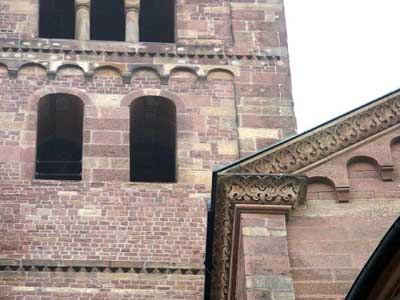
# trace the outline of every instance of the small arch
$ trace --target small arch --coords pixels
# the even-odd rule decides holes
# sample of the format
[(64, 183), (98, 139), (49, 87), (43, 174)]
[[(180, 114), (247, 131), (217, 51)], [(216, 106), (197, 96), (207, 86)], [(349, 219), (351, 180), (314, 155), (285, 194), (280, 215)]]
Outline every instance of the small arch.
[(72, 75), (84, 76), (85, 71), (82, 67), (77, 64), (67, 63), (69, 64), (64, 64), (59, 66), (56, 71), (56, 76), (67, 76)]
[(137, 99), (130, 104), (130, 167), (131, 181), (138, 182), (176, 182), (176, 146), (177, 126), (176, 107), (173, 101), (163, 97), (157, 96), (144, 96)]
[(125, 41), (125, 28), (126, 24), (125, 17), (125, 0), (91, 0), (91, 19), (90, 32), (91, 40), (110, 41)]
[(234, 80), (235, 78), (235, 74), (230, 70), (223, 68), (216, 68), (209, 70), (207, 73), (207, 77), (208, 81), (209, 79), (214, 80), (212, 79), (229, 80)]
[[(400, 147), (400, 140), (400, 136), (396, 137), (391, 140), (390, 146), (393, 147)], [(397, 145), (398, 143), (399, 145)]]
[(37, 136), (35, 179), (70, 180), (82, 180), (82, 162), (83, 128), (84, 103), (78, 97), (67, 94), (56, 93), (47, 95), (41, 98), (38, 103)]
[(8, 74), (8, 66), (6, 64), (2, 63), (0, 63), (0, 74)]
[(391, 150), (391, 154), (393, 161), (393, 162), (396, 167), (397, 168), (395, 169), (400, 168), (400, 136), (392, 139), (390, 144)]
[(371, 178), (381, 178), (380, 174), (380, 170), (379, 163), (375, 159), (368, 156), (357, 156), (350, 158), (347, 162), (348, 179)]
[(332, 180), (327, 177), (315, 176), (316, 177), (312, 177), (308, 178), (307, 192), (307, 196), (308, 200), (337, 200), (336, 188), (335, 184)]
[(75, 0), (39, 0), (39, 38), (71, 39), (74, 39), (75, 35)]
[(40, 89), (36, 91), (29, 97), (28, 102), (28, 109), (32, 111), (36, 111), (39, 103), (40, 99), (48, 95), (55, 94), (68, 94), (72, 96), (74, 96), (78, 98), (83, 102), (85, 106), (90, 104), (91, 106), (92, 102), (88, 95), (82, 91), (76, 89), (70, 88), (51, 86), (47, 86), (45, 87)]
[(121, 102), (121, 106), (130, 106), (132, 102), (141, 97), (146, 96), (159, 96), (168, 99), (174, 103), (176, 107), (177, 113), (184, 112), (185, 110), (185, 106), (183, 101), (176, 95), (168, 91), (157, 89), (142, 89), (144, 90), (136, 91), (132, 92), (122, 98)]
[(179, 66), (172, 68), (170, 71), (170, 78), (173, 79), (177, 78), (178, 79), (187, 79), (193, 81), (197, 80), (198, 76), (198, 75), (195, 69), (188, 67)]
[(19, 75), (26, 76), (32, 75), (35, 76), (46, 76), (47, 74), (47, 68), (41, 64), (37, 63), (29, 62), (31, 63), (25, 63), (20, 66), (18, 70), (18, 77)]
[(122, 73), (120, 69), (114, 66), (109, 65), (106, 65), (95, 68), (93, 71), (94, 78), (99, 77), (120, 77), (122, 80)]
[(147, 78), (160, 79), (160, 75), (157, 69), (149, 66), (145, 66), (143, 67), (138, 67), (133, 69), (132, 72), (132, 78), (138, 77)]

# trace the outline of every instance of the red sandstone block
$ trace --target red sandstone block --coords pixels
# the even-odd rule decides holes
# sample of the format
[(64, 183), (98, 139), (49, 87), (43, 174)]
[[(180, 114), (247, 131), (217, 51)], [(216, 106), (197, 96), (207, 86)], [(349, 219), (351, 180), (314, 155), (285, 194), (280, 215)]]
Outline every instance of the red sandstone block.
[[(250, 22), (252, 21), (248, 22), (248, 30), (253, 32), (256, 31), (261, 31), (278, 32), (282, 31), (282, 33), (285, 29), (285, 22), (281, 21), (270, 22), (258, 21)], [(279, 13), (281, 14), (276, 14), (276, 17), (280, 20), (282, 20), (283, 13)]]
[(119, 170), (113, 169), (109, 169), (105, 170), (99, 169), (95, 169), (93, 170), (92, 171), (92, 181), (96, 182), (100, 182), (115, 181), (129, 182), (130, 177), (130, 173), (129, 170), (125, 170), (117, 169)]
[(330, 282), (332, 283), (324, 282), (314, 282), (306, 283), (294, 282), (294, 286), (295, 294), (304, 296), (305, 295), (345, 295), (348, 291), (351, 286), (352, 282)]
[(84, 155), (88, 157), (129, 157), (129, 149), (130, 148), (125, 145), (120, 146), (118, 145), (85, 145), (84, 150)]
[(289, 74), (284, 73), (264, 72), (253, 72), (252, 75), (252, 81), (257, 84), (265, 83), (270, 84), (283, 84), (288, 82), (289, 78)]
[[(326, 226), (322, 227), (324, 221), (321, 217), (321, 220), (315, 220), (315, 227), (313, 226), (310, 228), (303, 228), (289, 227), (288, 233), (288, 237), (290, 240), (293, 236), (297, 240), (308, 241), (316, 241), (343, 240), (348, 239), (352, 236), (349, 232), (342, 228), (334, 227), (330, 227)], [(309, 220), (311, 224), (314, 220)]]
[(178, 20), (178, 25), (180, 29), (192, 30), (195, 31), (207, 31), (208, 29), (208, 24), (209, 24), (207, 20), (189, 20), (185, 21), (181, 20)]
[(333, 278), (331, 269), (321, 268), (309, 268), (299, 269), (295, 268), (294, 270), (292, 267), (291, 272), (293, 280), (294, 281), (303, 281), (301, 282), (308, 281), (333, 281)]
[(6, 162), (8, 163), (17, 162), (21, 160), (21, 154), (20, 147), (16, 146), (0, 146), (0, 162)]
[(294, 117), (280, 116), (269, 116), (249, 115), (242, 115), (240, 119), (241, 120), (240, 125), (244, 127), (267, 128), (295, 128), (296, 124), (296, 121)]
[(191, 96), (183, 97), (185, 102), (185, 107), (196, 107), (207, 106), (211, 106), (211, 97), (207, 95), (189, 95)]
[(94, 131), (92, 132), (91, 133), (91, 143), (96, 144), (115, 145), (120, 145), (122, 141), (121, 132), (105, 131)]
[(265, 14), (263, 10), (233, 10), (232, 13), (232, 19), (235, 20), (247, 20), (256, 21), (254, 20), (264, 21), (265, 19)]
[(273, 274), (288, 274), (290, 269), (288, 256), (278, 255), (254, 255), (256, 256), (250, 255), (245, 255), (245, 265), (246, 275), (253, 275), (260, 274), (264, 275)]
[(246, 21), (240, 20), (232, 20), (233, 31), (236, 32), (242, 31), (246, 31), (247, 26), (246, 25)]
[[(249, 47), (253, 47), (254, 43), (254, 39), (252, 33), (244, 32), (234, 32), (234, 37), (236, 45), (236, 46), (241, 47), (245, 47), (246, 45)], [(245, 52), (244, 50), (243, 52)]]
[(352, 269), (337, 269), (333, 270), (333, 275), (335, 280), (338, 281), (354, 281), (359, 273), (360, 273), (360, 269), (358, 268), (354, 268)]
[(101, 119), (87, 118), (85, 121), (85, 126), (86, 130), (104, 130), (129, 131), (129, 120), (125, 119)]
[(309, 254), (311, 255), (294, 255), (290, 257), (290, 265), (294, 268), (303, 268), (307, 267), (314, 268), (352, 268), (352, 260), (350, 255), (315, 255)]
[(259, 253), (268, 253), (268, 255), (279, 255), (286, 256), (288, 255), (287, 248), (287, 243), (286, 236), (282, 237), (265, 237), (259, 236), (253, 237), (243, 236), (243, 250), (246, 255), (256, 255)]
[(247, 300), (272, 300), (272, 293), (271, 291), (263, 290), (249, 290), (247, 293)]
[[(252, 84), (253, 85), (237, 83), (239, 96), (244, 97), (259, 97), (263, 99), (268, 98), (280, 98), (281, 95), (281, 91), (279, 86), (275, 85), (270, 85), (264, 84), (260, 85)], [(245, 104), (244, 99), (242, 104)]]

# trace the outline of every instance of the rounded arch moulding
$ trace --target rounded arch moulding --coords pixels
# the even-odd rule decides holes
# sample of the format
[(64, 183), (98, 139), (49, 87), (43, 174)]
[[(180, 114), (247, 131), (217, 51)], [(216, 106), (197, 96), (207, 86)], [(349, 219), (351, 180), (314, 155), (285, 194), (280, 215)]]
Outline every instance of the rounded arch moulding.
[(157, 89), (143, 89), (145, 90), (135, 91), (130, 93), (123, 97), (121, 101), (121, 106), (130, 106), (132, 102), (139, 98), (146, 96), (153, 96), (162, 97), (170, 100), (175, 104), (177, 112), (183, 112), (185, 109), (184, 103), (180, 97), (175, 94), (168, 91)]
[(30, 97), (28, 101), (28, 106), (29, 110), (36, 110), (39, 102), (42, 98), (48, 95), (55, 94), (66, 94), (74, 96), (78, 98), (82, 101), (84, 105), (89, 105), (93, 104), (89, 96), (84, 92), (80, 90), (71, 88), (61, 87), (47, 86), (45, 87), (35, 91)]

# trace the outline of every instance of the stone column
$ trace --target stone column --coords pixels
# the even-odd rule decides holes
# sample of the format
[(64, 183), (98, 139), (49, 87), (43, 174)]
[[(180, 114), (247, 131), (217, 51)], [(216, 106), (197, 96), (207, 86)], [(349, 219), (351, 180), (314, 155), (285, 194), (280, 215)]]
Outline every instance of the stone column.
[(90, 0), (75, 0), (76, 23), (75, 32), (75, 38), (78, 40), (90, 40)]
[(126, 41), (128, 42), (132, 42), (136, 43), (139, 42), (139, 18), (140, 4), (140, 0), (125, 0), (126, 25)]

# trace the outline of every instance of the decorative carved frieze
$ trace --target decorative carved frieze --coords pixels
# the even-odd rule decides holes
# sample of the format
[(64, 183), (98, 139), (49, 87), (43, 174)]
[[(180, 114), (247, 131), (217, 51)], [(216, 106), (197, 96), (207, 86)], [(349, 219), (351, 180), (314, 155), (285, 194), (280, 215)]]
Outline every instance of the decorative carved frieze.
[(275, 208), (281, 206), (283, 211), (288, 207), (294, 208), (300, 202), (304, 201), (306, 190), (306, 181), (305, 177), (295, 176), (269, 175), (255, 174), (225, 174), (219, 176), (217, 194), (215, 201), (214, 238), (212, 250), (213, 252), (213, 268), (211, 276), (211, 299), (216, 300), (228, 300), (230, 275), (232, 264), (231, 260), (232, 258), (233, 245), (232, 240), (234, 228), (234, 214), (235, 206), (244, 204), (249, 205), (260, 205), (271, 206)]
[(285, 174), (294, 172), (323, 159), (333, 154), (357, 143), (397, 124), (400, 123), (400, 96), (397, 95), (372, 107), (352, 116), (348, 118), (343, 118), (329, 126), (325, 126), (307, 136), (301, 136), (292, 142), (286, 143), (284, 147), (261, 153), (250, 160), (245, 161), (238, 166), (228, 171), (229, 172), (269, 173), (274, 174), (286, 173)]

